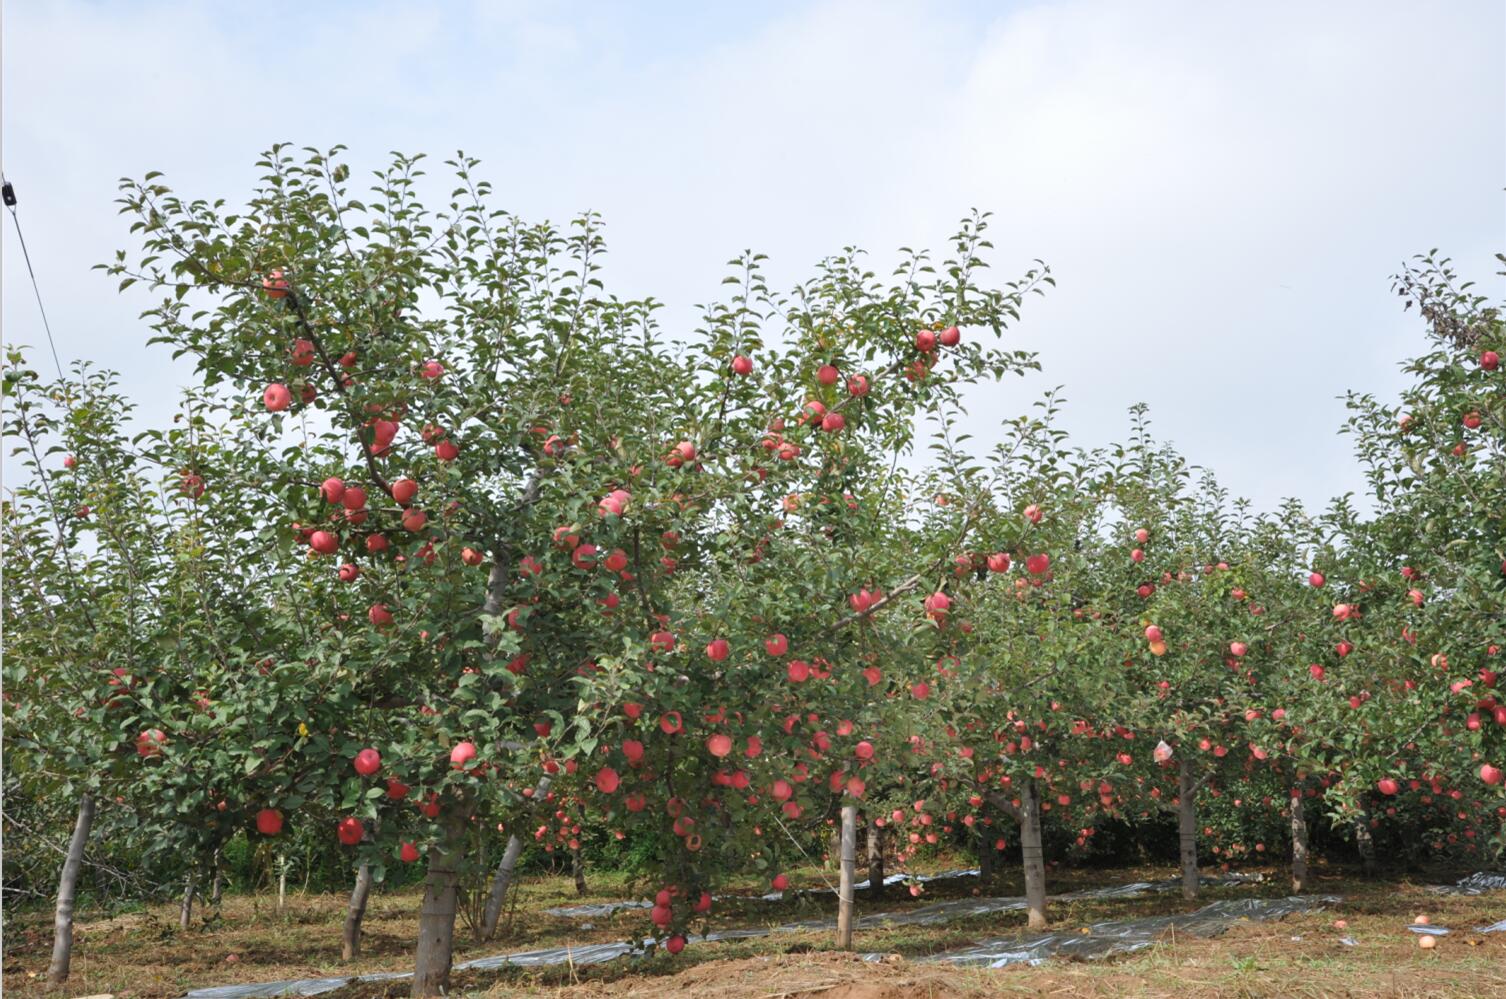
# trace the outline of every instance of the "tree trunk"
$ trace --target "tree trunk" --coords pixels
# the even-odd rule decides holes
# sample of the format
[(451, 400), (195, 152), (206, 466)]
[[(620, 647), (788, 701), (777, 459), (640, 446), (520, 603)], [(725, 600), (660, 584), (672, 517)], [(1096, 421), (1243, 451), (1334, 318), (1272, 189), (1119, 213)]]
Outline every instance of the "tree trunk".
[(49, 981), (55, 984), (63, 983), (69, 976), (73, 938), (73, 922), (77, 883), (83, 860), (83, 854), (95, 814), (95, 802), (92, 795), (85, 793), (80, 798), (76, 822), (60, 876), (55, 911), (55, 931), (52, 957), (48, 975)]
[(221, 850), (217, 847), (213, 854), (212, 865), (213, 872), (210, 904), (215, 907), (219, 907), (222, 902), (223, 874), (221, 866)]
[(993, 841), (989, 836), (989, 829), (985, 827), (979, 829), (978, 851), (979, 871), (979, 885), (988, 885), (992, 883), (994, 872), (994, 859)]
[(1024, 783), (1019, 816), (1020, 823), (1023, 869), (1027, 903), (1028, 925), (1030, 929), (1043, 929), (1048, 925), (1044, 860), (1041, 833), (1041, 824), (1038, 789), (1034, 778), (1029, 778)]
[(1290, 809), (1292, 844), (1291, 870), (1293, 891), (1299, 893), (1306, 891), (1308, 887), (1308, 829), (1305, 819), (1301, 785), (1291, 788), (1290, 801)]
[(587, 894), (587, 885), (584, 872), (584, 867), (581, 847), (577, 846), (571, 849), (571, 863), (575, 889), (579, 897)]
[(1364, 877), (1374, 877), (1377, 868), (1375, 849), (1370, 825), (1371, 817), (1369, 812), (1366, 808), (1354, 822), (1354, 828), (1357, 847), (1361, 857)]
[[(492, 939), (496, 932), (507, 893), (513, 880), (515, 868), (523, 846), (523, 841), (515, 833), (509, 836), (503, 855), (494, 876), (483, 918), (481, 937), (483, 941)], [(535, 788), (534, 801), (540, 800), (552, 783), (551, 777), (543, 776)]]
[(190, 871), (186, 877), (186, 883), (180, 907), (179, 924), (180, 931), (186, 931), (190, 928), (193, 902), (195, 896), (196, 880), (196, 872)]
[(1178, 823), (1180, 863), (1182, 878), (1182, 894), (1184, 899), (1191, 900), (1197, 898), (1199, 885), (1197, 838), (1196, 788), (1192, 772), (1192, 762), (1188, 756), (1182, 755), (1179, 765)]
[(848, 950), (852, 949), (856, 840), (856, 816), (857, 810), (855, 805), (843, 805), (841, 812), (841, 820), (839, 836), (839, 906), (837, 926), (837, 942), (841, 949)]
[(869, 819), (867, 827), (867, 846), (868, 890), (874, 898), (881, 898), (885, 890), (884, 882), (885, 878), (884, 849), (885, 828), (877, 824), (877, 817)]
[(363, 862), (359, 867), (356, 882), (349, 900), (342, 938), (342, 960), (349, 961), (357, 957), (360, 951), (361, 926), (366, 908), (372, 881), (369, 865)]
[(420, 917), (414, 976), (411, 995), (419, 999), (448, 993), (453, 953), (453, 940), (456, 915), (459, 855), (463, 842), (464, 826), (452, 825), (447, 829), (446, 841), (431, 853)]

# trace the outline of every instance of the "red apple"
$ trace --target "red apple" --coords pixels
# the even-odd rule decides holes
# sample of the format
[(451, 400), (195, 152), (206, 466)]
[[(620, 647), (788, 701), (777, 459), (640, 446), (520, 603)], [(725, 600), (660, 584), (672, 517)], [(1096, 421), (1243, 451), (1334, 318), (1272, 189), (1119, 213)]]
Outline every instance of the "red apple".
[(337, 826), (337, 836), (342, 845), (353, 846), (359, 844), (364, 834), (364, 828), (360, 820), (352, 816), (342, 819)]
[(420, 852), (414, 843), (410, 842), (403, 842), (400, 849), (399, 855), (401, 862), (408, 863), (416, 862), (420, 857)]
[(264, 390), (263, 399), (264, 405), (267, 410), (273, 412), (279, 412), (287, 410), (290, 406), (292, 401), (292, 395), (286, 385), (279, 383), (272, 383)]
[(776, 633), (769, 636), (765, 641), (765, 648), (767, 653), (772, 656), (779, 657), (785, 655), (788, 650), (788, 641), (785, 635), (781, 633)]
[(284, 820), (282, 813), (276, 809), (266, 808), (258, 811), (255, 818), (256, 827), (259, 833), (268, 836), (278, 836), (282, 830)]
[(379, 770), (381, 765), (381, 758), (379, 752), (373, 748), (366, 748), (359, 751), (354, 758), (353, 764), (357, 773), (363, 776), (371, 776)]
[(753, 363), (750, 358), (742, 355), (736, 355), (731, 362), (731, 369), (734, 374), (741, 376), (746, 376), (752, 373), (753, 367)]

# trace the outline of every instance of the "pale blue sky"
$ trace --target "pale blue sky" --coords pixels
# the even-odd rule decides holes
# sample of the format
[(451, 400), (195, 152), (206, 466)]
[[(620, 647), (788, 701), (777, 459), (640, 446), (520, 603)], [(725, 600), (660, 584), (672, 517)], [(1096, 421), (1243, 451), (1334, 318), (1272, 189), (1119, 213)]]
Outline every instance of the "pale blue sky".
[[(1438, 245), (1483, 280), (1506, 239), (1506, 7), (1497, 0), (1266, 4), (1097, 0), (1027, 3), (337, 3), (9, 2), (4, 9), (3, 152), (61, 352), (115, 367), (153, 420), (190, 373), (159, 348), (143, 349), (142, 297), (116, 296), (112, 282), (88, 269), (128, 241), (113, 205), (116, 178), (159, 168), (185, 195), (238, 197), (249, 189), (256, 154), (279, 138), (300, 145), (348, 144), (356, 167), (376, 165), (389, 149), (479, 155), (503, 206), (527, 217), (563, 220), (586, 208), (603, 212), (609, 228), (609, 287), (670, 302), (667, 320), (688, 327), (692, 304), (718, 294), (724, 261), (746, 246), (770, 254), (777, 284), (799, 279), (820, 256), (855, 242), (884, 264), (898, 245), (938, 246), (971, 206), (994, 210), (997, 276), (1003, 281), (1040, 256), (1052, 265), (1060, 287), (1028, 310), (1016, 342), (1040, 352), (1046, 373), (971, 400), (979, 440), (1054, 384), (1066, 385), (1069, 430), (1090, 445), (1123, 436), (1129, 404), (1149, 402), (1157, 429), (1264, 508), (1289, 494), (1315, 504), (1361, 483), (1339, 426), (1345, 388), (1395, 392), (1398, 361), (1420, 343), (1387, 280), (1406, 256)], [(4, 339), (41, 346), (43, 338), (9, 219), (4, 222)]]

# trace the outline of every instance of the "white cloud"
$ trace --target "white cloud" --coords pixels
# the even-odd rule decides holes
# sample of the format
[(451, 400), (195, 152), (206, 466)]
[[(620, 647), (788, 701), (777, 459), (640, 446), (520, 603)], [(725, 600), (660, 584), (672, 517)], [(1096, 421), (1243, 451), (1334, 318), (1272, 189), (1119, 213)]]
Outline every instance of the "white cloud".
[[(1071, 0), (1010, 6), (832, 2), (751, 14), (740, 9), (508, 4), (263, 5), (261, 21), (193, 3), (27, 5), (8, 10), (4, 57), (6, 160), (63, 351), (120, 368), (133, 395), (156, 401), (187, 372), (141, 347), (140, 304), (86, 269), (127, 241), (111, 205), (116, 177), (158, 168), (193, 195), (237, 197), (249, 188), (255, 154), (273, 141), (350, 146), (359, 165), (376, 165), (389, 149), (480, 155), (504, 206), (533, 218), (602, 210), (608, 221), (610, 282), (675, 304), (669, 317), (688, 323), (692, 304), (717, 294), (724, 261), (746, 246), (770, 253), (781, 283), (802, 277), (816, 258), (854, 242), (883, 262), (898, 245), (940, 246), (958, 217), (973, 206), (996, 210), (997, 278), (1008, 279), (1039, 255), (1052, 263), (1061, 287), (1028, 309), (1018, 342), (1041, 351), (1046, 374), (975, 399), (979, 438), (1049, 385), (1067, 385), (1069, 428), (1090, 444), (1122, 435), (1128, 404), (1150, 402), (1158, 430), (1265, 507), (1288, 493), (1316, 503), (1360, 481), (1337, 429), (1345, 388), (1395, 390), (1395, 363), (1418, 345), (1418, 330), (1389, 294), (1387, 277), (1408, 254), (1440, 245), (1482, 277), (1503, 236), (1501, 187), (1506, 174), (1506, 89), (1498, 55), (1506, 14), (1498, 3), (1200, 4)], [(40, 332), (11, 233), (4, 266), (6, 339), (40, 343)]]

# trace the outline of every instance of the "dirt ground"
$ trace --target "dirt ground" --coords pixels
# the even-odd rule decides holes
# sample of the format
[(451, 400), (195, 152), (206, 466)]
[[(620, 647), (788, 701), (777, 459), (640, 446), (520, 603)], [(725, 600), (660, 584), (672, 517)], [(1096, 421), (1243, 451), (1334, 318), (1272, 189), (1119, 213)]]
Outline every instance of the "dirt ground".
[[(1266, 923), (1244, 922), (1211, 941), (1179, 935), (1133, 955), (1093, 962), (1052, 961), (1042, 966), (988, 970), (921, 963), (924, 956), (1024, 930), (1021, 913), (992, 914), (937, 926), (905, 926), (859, 932), (857, 950), (890, 956), (871, 963), (835, 950), (830, 932), (780, 933), (763, 939), (692, 945), (682, 954), (584, 968), (514, 969), (456, 975), (456, 993), (500, 999), (535, 995), (563, 999), (714, 996), (718, 999), (893, 999), (994, 996), (1359, 997), (1506, 996), (1506, 934), (1479, 935), (1471, 929), (1506, 917), (1506, 892), (1470, 897), (1430, 895), (1424, 886), (1445, 878), (1369, 882), (1321, 869), (1312, 892), (1345, 896), (1330, 910)], [(112, 917), (86, 913), (79, 918), (73, 977), (62, 989), (47, 989), (44, 980), (50, 944), (50, 912), (7, 913), (4, 929), (4, 991), (37, 999), (109, 994), (122, 999), (171, 999), (200, 986), (409, 970), (419, 896), (412, 892), (375, 894), (369, 906), (361, 958), (345, 964), (339, 958), (343, 897), (293, 895), (282, 915), (265, 896), (235, 896), (187, 933), (177, 930), (175, 906), (163, 905)], [(633, 897), (637, 893), (618, 876), (593, 875), (590, 895), (580, 900), (566, 878), (535, 878), (526, 882), (506, 938), (480, 945), (458, 926), (456, 962), (489, 954), (642, 937), (647, 925), (642, 910), (586, 921), (546, 916), (541, 910), (558, 905)], [(1064, 903), (1052, 908), (1056, 928), (1077, 929), (1100, 920), (1189, 911), (1213, 899), (1285, 895), (1279, 870), (1267, 884), (1209, 890), (1194, 904), (1173, 894)], [(827, 913), (833, 900), (816, 897), (768, 904), (751, 899), (718, 905), (710, 928), (768, 925)], [(896, 911), (980, 891), (992, 895), (1019, 895), (1020, 886), (1006, 876), (984, 890), (971, 879), (932, 884), (919, 899), (893, 888), (881, 902), (858, 898), (859, 912)], [(1064, 872), (1052, 881), (1053, 892), (1167, 877), (1170, 870), (1127, 869)], [(406, 983), (352, 985), (328, 994), (334, 999), (370, 999), (406, 995)], [(1453, 931), (1425, 951), (1405, 926), (1419, 912)], [(821, 886), (821, 871), (803, 871), (799, 884)]]

